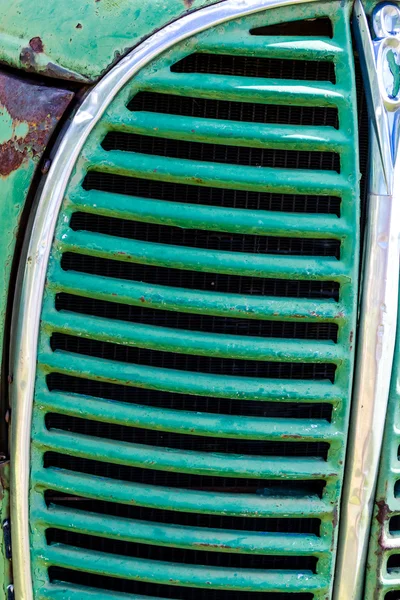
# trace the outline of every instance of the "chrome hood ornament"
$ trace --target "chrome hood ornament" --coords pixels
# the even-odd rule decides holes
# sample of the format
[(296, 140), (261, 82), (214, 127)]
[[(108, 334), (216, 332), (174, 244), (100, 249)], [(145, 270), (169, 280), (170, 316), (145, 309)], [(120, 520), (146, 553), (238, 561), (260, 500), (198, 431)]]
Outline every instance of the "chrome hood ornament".
[(371, 521), (374, 513), (375, 495), (388, 401), (394, 353), (398, 310), (400, 213), (400, 161), (399, 156), (400, 76), (400, 4), (382, 2), (376, 7), (371, 20), (371, 30), (361, 0), (355, 0), (353, 25), (362, 67), (370, 117), (370, 164), (366, 235), (363, 271), (359, 336), (346, 469), (340, 524), (338, 561), (334, 586), (334, 600), (362, 600), (364, 596), (364, 579)]

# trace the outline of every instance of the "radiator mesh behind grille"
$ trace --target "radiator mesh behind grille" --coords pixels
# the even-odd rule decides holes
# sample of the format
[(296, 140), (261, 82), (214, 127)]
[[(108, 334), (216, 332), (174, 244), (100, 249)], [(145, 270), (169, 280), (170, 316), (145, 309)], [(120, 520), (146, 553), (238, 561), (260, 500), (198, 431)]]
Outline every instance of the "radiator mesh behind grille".
[(352, 371), (358, 248), (358, 190), (354, 80), (347, 8), (335, 0), (301, 5), (301, 18), (294, 7), (268, 11), (211, 29), (165, 53), (140, 72), (113, 101), (86, 143), (68, 188), (56, 231), (43, 307), (32, 435), (32, 490), (31, 494), (32, 552), (43, 587), (36, 581), (36, 597), (88, 600), (101, 594), (101, 600), (143, 599), (210, 600), (324, 600), (330, 596), (336, 542), (335, 521), (341, 485)]

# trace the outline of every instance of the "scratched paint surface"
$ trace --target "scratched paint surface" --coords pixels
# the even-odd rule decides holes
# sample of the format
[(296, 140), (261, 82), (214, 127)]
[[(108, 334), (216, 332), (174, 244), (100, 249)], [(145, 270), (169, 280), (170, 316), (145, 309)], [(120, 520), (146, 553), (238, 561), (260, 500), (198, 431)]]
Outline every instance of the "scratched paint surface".
[(20, 220), (32, 179), (41, 157), (53, 131), (72, 98), (73, 92), (34, 84), (8, 74), (0, 72), (0, 222), (1, 226), (0, 249), (0, 356), (2, 353), (4, 328), (11, 269)]
[(132, 47), (158, 29), (189, 12), (214, 3), (218, 0), (84, 0), (34, 0), (0, 0), (0, 60), (13, 66), (63, 78), (95, 80)]

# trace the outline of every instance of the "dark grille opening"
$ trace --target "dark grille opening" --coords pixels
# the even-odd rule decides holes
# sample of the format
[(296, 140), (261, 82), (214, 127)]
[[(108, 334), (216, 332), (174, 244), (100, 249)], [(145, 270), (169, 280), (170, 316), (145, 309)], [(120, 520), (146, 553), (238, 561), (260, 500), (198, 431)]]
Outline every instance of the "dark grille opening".
[(313, 600), (313, 594), (307, 593), (294, 593), (246, 592), (227, 590), (214, 590), (209, 587), (203, 589), (138, 582), (102, 576), (95, 575), (79, 571), (75, 571), (56, 567), (50, 567), (49, 572), (49, 577), (51, 582), (66, 582), (91, 587), (97, 589), (136, 594), (164, 599), (183, 600), (301, 600)]
[(388, 559), (387, 564), (387, 569), (388, 573), (389, 573), (394, 570), (398, 571), (399, 569), (400, 571), (400, 554), (391, 554)]
[(196, 228), (185, 229), (175, 226), (134, 221), (88, 213), (76, 212), (71, 217), (70, 226), (74, 231), (84, 230), (112, 236), (149, 242), (212, 250), (261, 254), (287, 255), (326, 256), (340, 258), (340, 240), (332, 239), (295, 238), (246, 234), (194, 229)]
[(337, 152), (319, 151), (305, 151), (264, 148), (252, 148), (243, 146), (218, 144), (213, 143), (171, 139), (166, 138), (112, 131), (107, 133), (101, 145), (104, 150), (109, 151), (115, 150), (197, 161), (226, 164), (287, 169), (319, 170), (340, 172), (340, 156)]
[(87, 512), (129, 519), (190, 527), (197, 527), (238, 531), (309, 535), (320, 536), (320, 530), (321, 520), (313, 518), (263, 518), (239, 517), (219, 515), (210, 515), (199, 513), (189, 513), (120, 504), (113, 502), (97, 501), (82, 497), (65, 494), (52, 490), (45, 490), (45, 500), (48, 507), (54, 505)]
[(385, 593), (384, 600), (399, 600), (400, 598), (400, 590), (398, 591), (392, 591), (386, 594)]
[(339, 283), (331, 281), (299, 280), (269, 279), (264, 278), (193, 271), (133, 263), (95, 257), (74, 253), (65, 253), (62, 257), (61, 265), (64, 270), (69, 270), (107, 277), (143, 282), (163, 286), (238, 294), (264, 296), (339, 300)]
[(270, 402), (224, 398), (183, 394), (120, 385), (79, 378), (57, 373), (52, 373), (47, 376), (46, 382), (50, 391), (59, 391), (84, 395), (122, 402), (135, 403), (140, 405), (179, 410), (238, 416), (251, 416), (263, 418), (323, 419), (331, 423), (333, 409), (332, 405), (322, 403), (282, 402)]
[(57, 311), (66, 311), (112, 319), (163, 327), (220, 334), (274, 338), (325, 340), (337, 341), (338, 325), (334, 323), (275, 321), (266, 321), (186, 313), (116, 303), (62, 293), (56, 295), (55, 303)]
[(228, 76), (265, 78), (272, 79), (318, 81), (324, 81), (336, 83), (335, 68), (334, 63), (328, 60), (324, 61), (284, 59), (264, 57), (230, 55), (222, 54), (193, 53), (171, 66), (171, 72), (188, 73), (197, 73), (212, 74)]
[(137, 428), (51, 413), (47, 413), (45, 418), (46, 428), (51, 429), (57, 429), (88, 436), (149, 446), (198, 452), (235, 454), (255, 456), (298, 457), (316, 458), (327, 460), (329, 448), (329, 443), (319, 442), (248, 440), (195, 435), (165, 431)]
[(392, 517), (391, 517), (389, 521), (389, 531), (391, 534), (398, 533), (400, 530), (400, 515), (396, 515)]
[(291, 194), (282, 194), (210, 187), (143, 179), (96, 171), (90, 171), (86, 174), (83, 184), (85, 190), (99, 190), (133, 196), (201, 205), (253, 210), (279, 211), (293, 213), (308, 213), (335, 214), (340, 218), (340, 209), (341, 199), (334, 196), (322, 196)]
[(277, 379), (322, 380), (326, 379), (333, 382), (337, 365), (329, 363), (304, 363), (274, 362), (251, 360), (244, 360), (180, 354), (142, 348), (131, 347), (58, 333), (53, 333), (51, 337), (51, 347), (54, 352), (58, 350), (116, 361), (156, 367), (201, 373)]
[(44, 468), (53, 467), (96, 476), (104, 482), (104, 478), (156, 486), (217, 493), (254, 494), (269, 497), (282, 497), (297, 498), (307, 500), (312, 496), (321, 498), (326, 485), (325, 481), (320, 479), (304, 480), (276, 480), (243, 478), (222, 476), (210, 476), (131, 467), (97, 461), (47, 451), (44, 456)]
[[(355, 55), (355, 73), (357, 96), (358, 128), (359, 149), (361, 178), (360, 185), (361, 216), (360, 225), (361, 232), (365, 231), (368, 190), (368, 183), (369, 139), (370, 119), (369, 119), (366, 95), (359, 57)], [(363, 245), (363, 235), (361, 235), (361, 245)], [(360, 254), (362, 257), (362, 248)]]
[(129, 110), (139, 112), (150, 112), (202, 118), (258, 123), (299, 125), (304, 126), (329, 126), (339, 129), (338, 108), (332, 107), (261, 104), (249, 102), (244, 102), (185, 96), (146, 91), (136, 93), (127, 106)]
[(319, 38), (324, 37), (333, 38), (333, 28), (331, 20), (326, 17), (319, 17), (321, 18), (308, 19), (293, 21), (258, 27), (250, 30), (251, 35), (268, 36), (314, 36)]
[(394, 483), (394, 494), (395, 498), (400, 498), (400, 480), (399, 480)]
[(318, 561), (318, 557), (308, 556), (288, 556), (224, 553), (204, 550), (193, 550), (128, 542), (55, 529), (46, 529), (47, 544), (61, 544), (104, 553), (105, 562), (108, 554), (190, 565), (198, 565), (244, 569), (283, 570), (295, 570), (301, 572), (310, 572), (315, 573)]

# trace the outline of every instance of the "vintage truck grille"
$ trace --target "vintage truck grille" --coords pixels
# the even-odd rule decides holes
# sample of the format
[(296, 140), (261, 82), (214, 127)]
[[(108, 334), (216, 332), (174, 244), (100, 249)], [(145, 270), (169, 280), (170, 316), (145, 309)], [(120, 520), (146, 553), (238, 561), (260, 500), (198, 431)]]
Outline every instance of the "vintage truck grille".
[(400, 596), (400, 479), (399, 475), (400, 457), (400, 396), (399, 379), (400, 333), (398, 329), (393, 371), (385, 431), (384, 444), (382, 453), (374, 514), (372, 518), (372, 527), (366, 577), (365, 600), (397, 600)]
[(359, 234), (359, 176), (355, 82), (348, 3), (331, 0), (266, 11), (218, 26), (175, 46), (148, 65), (118, 94), (87, 141), (69, 184), (56, 229), (43, 305), (33, 419), (30, 512), (35, 599), (73, 600), (164, 599), (310, 600), (330, 597), (352, 373)]

